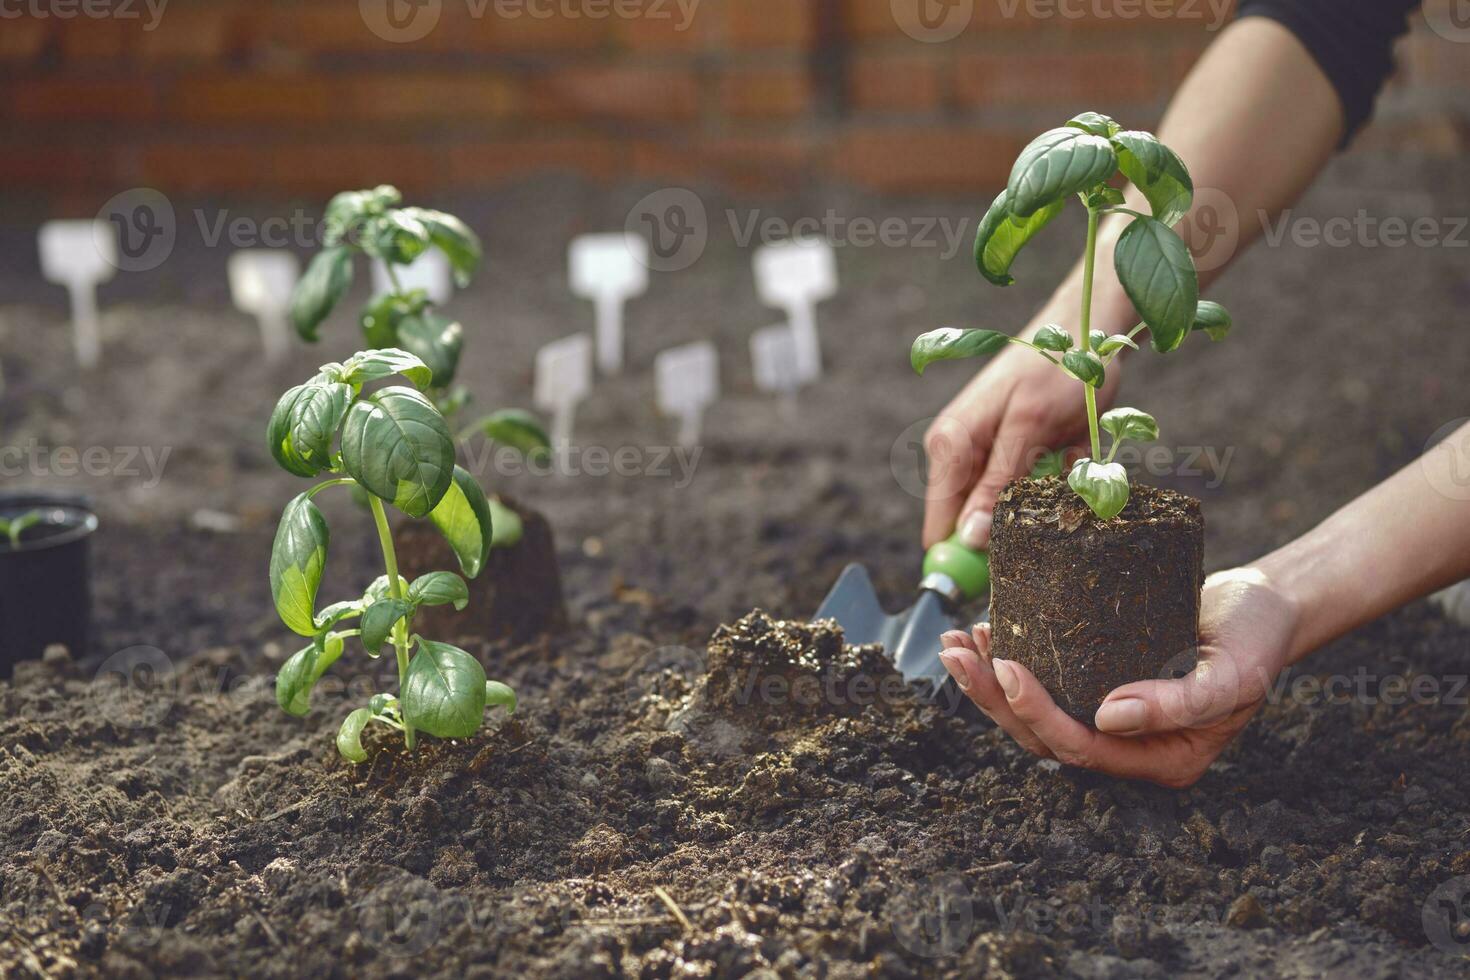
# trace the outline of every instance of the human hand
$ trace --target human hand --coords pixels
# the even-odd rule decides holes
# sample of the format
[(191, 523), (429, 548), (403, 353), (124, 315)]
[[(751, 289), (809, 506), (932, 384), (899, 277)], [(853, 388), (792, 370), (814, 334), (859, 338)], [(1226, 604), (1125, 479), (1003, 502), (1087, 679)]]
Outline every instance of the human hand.
[[(1076, 382), (1028, 349), (1012, 346), (995, 357), (944, 409), (925, 433), (924, 446), (928, 461), (928, 485), (922, 538), (926, 548), (950, 536), (958, 526), (964, 544), (978, 551), (988, 548), (992, 512), (999, 493), (1010, 480), (1030, 473), (1037, 450), (1062, 449), (1085, 437), (1086, 419)], [(1097, 391), (1099, 405), (1105, 409), (1111, 405), (1120, 382), (1122, 364), (1116, 359), (1109, 364), (1105, 383)]]
[(1202, 593), (1199, 663), (1189, 675), (1179, 680), (1148, 680), (1125, 685), (1110, 693), (1095, 716), (1096, 730), (1059, 710), (1035, 676), (1020, 664), (990, 658), (990, 623), (978, 624), (970, 635), (956, 630), (943, 635), (941, 658), (956, 682), (983, 711), (1021, 745), (1036, 755), (1126, 778), (1149, 780), (1174, 789), (1193, 785), (1260, 708), (1274, 679), (1290, 661), (1299, 618), (1298, 606), (1263, 573), (1255, 568), (1239, 568), (1210, 576)]

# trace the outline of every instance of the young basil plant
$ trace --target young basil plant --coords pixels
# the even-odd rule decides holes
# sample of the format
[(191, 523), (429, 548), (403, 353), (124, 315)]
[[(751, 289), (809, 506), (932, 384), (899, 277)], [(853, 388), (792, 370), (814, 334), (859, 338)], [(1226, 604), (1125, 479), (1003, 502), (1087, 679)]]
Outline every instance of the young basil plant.
[[(471, 474), (455, 462), (454, 442), (442, 413), (425, 394), (434, 380), (431, 368), (412, 352), (391, 348), (360, 352), (344, 362), (324, 364), (313, 378), (283, 394), (269, 420), (267, 438), (273, 456), (285, 470), (302, 477), (326, 477), (285, 505), (274, 541), (268, 574), (275, 606), (283, 624), (311, 642), (287, 660), (276, 677), (277, 702), (288, 714), (306, 715), (314, 686), (354, 637), (372, 659), (391, 646), (398, 668), (398, 695), (381, 694), (346, 717), (336, 741), (342, 756), (356, 763), (367, 758), (359, 740), (364, 727), (376, 723), (400, 732), (411, 751), (418, 731), (442, 738), (467, 738), (480, 728), (487, 707), (515, 705), (514, 695), (505, 685), (487, 680), (479, 661), (462, 649), (415, 634), (414, 615), (424, 606), (451, 604), (462, 610), (470, 600), (466, 578), (475, 578), (484, 566), (495, 533), (490, 503)], [(360, 597), (318, 607), (318, 594), (330, 541), (328, 524), (312, 498), (336, 485), (364, 491), (377, 529), (385, 571)], [(462, 572), (433, 571), (409, 582), (400, 575), (384, 503), (413, 518), (427, 518), (448, 540)], [(365, 385), (397, 376), (408, 381), (365, 391)]]
[[(1114, 120), (1097, 112), (1086, 112), (1033, 140), (1018, 157), (1008, 182), (980, 222), (974, 254), (981, 275), (1001, 287), (1015, 282), (1009, 271), (1020, 250), (1062, 211), (1068, 198), (1075, 195), (1088, 214), (1082, 299), (1076, 336), (1060, 325), (1043, 326), (1029, 340), (983, 329), (942, 328), (920, 335), (911, 346), (911, 366), (920, 374), (935, 361), (991, 355), (1010, 343), (1029, 348), (1083, 385), (1091, 454), (1073, 464), (1067, 482), (1102, 520), (1120, 514), (1130, 497), (1126, 469), (1114, 460), (1123, 440), (1152, 441), (1159, 437), (1153, 417), (1128, 407), (1098, 415), (1095, 392), (1105, 381), (1108, 366), (1123, 348), (1137, 349), (1136, 337), (1147, 328), (1153, 348), (1162, 354), (1176, 350), (1190, 333), (1201, 330), (1214, 340), (1222, 339), (1233, 325), (1229, 313), (1217, 303), (1200, 300), (1197, 273), (1189, 249), (1173, 229), (1192, 204), (1193, 184), (1182, 159), (1148, 132), (1124, 131)], [(1108, 336), (1089, 327), (1099, 220), (1112, 213), (1131, 217), (1115, 248), (1114, 271), (1142, 321), (1126, 334)], [(1151, 215), (1131, 210), (1114, 182), (1131, 181), (1148, 203)], [(1103, 456), (1100, 432), (1111, 435), (1109, 452)]]
[(22, 536), (26, 530), (39, 524), (45, 519), (41, 510), (31, 510), (9, 519), (0, 518), (0, 535), (4, 536), (8, 543), (9, 549), (13, 551), (20, 549)]
[[(407, 350), (428, 368), (430, 381), (424, 391), (445, 418), (451, 420), (471, 401), (467, 390), (454, 384), (463, 346), (464, 329), (458, 321), (437, 313), (425, 291), (403, 289), (396, 268), (408, 265), (432, 247), (448, 258), (456, 285), (462, 288), (470, 284), (482, 261), (483, 251), (479, 238), (461, 219), (443, 212), (417, 207), (401, 207), (401, 192), (388, 184), (372, 189), (339, 193), (326, 205), (324, 248), (312, 261), (292, 296), (291, 317), (301, 338), (315, 343), (319, 326), (344, 297), (352, 282), (354, 257), (360, 253), (383, 262), (393, 289), (370, 299), (358, 317), (362, 331), (371, 348)], [(542, 457), (550, 451), (550, 440), (538, 420), (519, 409), (492, 413), (461, 429), (456, 442), (476, 433), (531, 457)], [(491, 508), (507, 516), (505, 533), (497, 533), (495, 547), (507, 547), (519, 541), (519, 519), (509, 520), (512, 511), (491, 497)]]

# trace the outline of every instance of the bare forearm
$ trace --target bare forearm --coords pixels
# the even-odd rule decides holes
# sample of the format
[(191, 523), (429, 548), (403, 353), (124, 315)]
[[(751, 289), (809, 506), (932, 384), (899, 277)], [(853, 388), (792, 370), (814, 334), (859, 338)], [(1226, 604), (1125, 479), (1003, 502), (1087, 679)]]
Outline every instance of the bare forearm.
[(1413, 599), (1470, 576), (1470, 427), (1469, 423), (1388, 480), (1336, 512), (1313, 531), (1254, 563), (1298, 608), (1299, 621), (1289, 658), (1293, 663), (1333, 639)]

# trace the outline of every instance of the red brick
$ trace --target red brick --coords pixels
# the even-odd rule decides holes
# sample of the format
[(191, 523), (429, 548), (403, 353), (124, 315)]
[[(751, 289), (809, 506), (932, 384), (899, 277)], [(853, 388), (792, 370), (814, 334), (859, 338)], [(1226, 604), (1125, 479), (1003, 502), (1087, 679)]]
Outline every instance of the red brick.
[(805, 70), (792, 67), (741, 67), (727, 70), (721, 80), (720, 95), (723, 111), (729, 116), (745, 119), (770, 119), (791, 118), (809, 111), (812, 97), (810, 80)]
[(459, 144), (449, 147), (445, 155), (448, 182), (454, 187), (472, 187), (493, 185), (511, 179), (558, 170), (605, 180), (623, 172), (623, 155), (616, 143), (605, 139), (592, 137), (565, 137), (541, 139), (517, 139)]
[(940, 72), (943, 63), (937, 55), (917, 54), (860, 54), (853, 59), (848, 70), (848, 98), (854, 107), (861, 110), (894, 111), (930, 111), (938, 108), (944, 99), (944, 80)]
[[(1023, 10), (1029, 2), (1035, 4), (1035, 9), (1049, 11), (1047, 19), (1056, 21), (1064, 30), (1087, 32), (1120, 32), (1135, 35), (1141, 32), (1155, 30), (1169, 30), (1206, 37), (1225, 27), (1233, 17), (1234, 7), (1233, 0), (1227, 9), (1217, 10), (1218, 0), (1095, 0), (1091, 3), (1068, 7), (1057, 0), (1021, 0)], [(1070, 15), (1063, 15), (1064, 8)]]
[(256, 195), (312, 194), (323, 198), (343, 188), (393, 183), (410, 192), (426, 190), (442, 181), (444, 151), (419, 143), (385, 143), (371, 140), (264, 143), (255, 140), (213, 143), (190, 140), (174, 142), (151, 142), (143, 149), (135, 180), (169, 193), (241, 192)]
[[(917, 20), (918, 4), (929, 0), (845, 0), (844, 13), (846, 34), (851, 38), (867, 40), (885, 39), (902, 42), (906, 47), (923, 40), (909, 35), (898, 17), (901, 11), (915, 11), (904, 22), (911, 24)], [(1032, 18), (1027, 13), (1026, 0), (973, 0), (968, 19), (957, 36), (934, 44), (938, 49), (951, 42), (956, 44), (983, 38), (997, 31), (1034, 29), (1045, 26), (1043, 22)], [(896, 7), (900, 3), (912, 5), (908, 7)]]
[(649, 16), (616, 19), (614, 23), (614, 33), (620, 46), (637, 52), (694, 52), (704, 49), (711, 43), (712, 25), (716, 16), (703, 0), (687, 19), (675, 0), (668, 0), (664, 6), (655, 8), (668, 16), (657, 17)]
[(1132, 104), (1166, 98), (1170, 90), (1167, 83), (1155, 75), (1153, 57), (1142, 51), (1048, 52), (964, 54), (956, 61), (955, 88), (957, 101), (963, 106), (978, 107), (1021, 105), (1058, 105), (1070, 110), (1094, 108), (1104, 112), (1111, 106)]
[(842, 135), (836, 155), (835, 173), (854, 183), (884, 191), (906, 193), (958, 192), (993, 193), (1005, 183), (1015, 159), (1027, 138), (970, 126), (953, 129), (896, 127), (892, 128), (854, 128)]
[(115, 19), (78, 18), (57, 22), (57, 34), (64, 59), (70, 63), (85, 65), (121, 59), (126, 55), (130, 39), (142, 30), (138, 22), (126, 22)]
[(0, 106), (0, 114), (9, 114), (21, 119), (66, 121), (87, 120), (136, 122), (153, 118), (157, 111), (157, 98), (152, 83), (142, 79), (61, 78), (14, 81), (7, 86), (7, 99)]
[[(55, 145), (28, 140), (11, 142), (0, 156), (0, 181), (7, 189), (36, 188), (51, 194), (74, 192), (78, 188), (110, 189), (113, 194), (120, 185), (111, 167), (118, 157), (118, 149), (89, 140), (84, 144), (67, 144)], [(94, 214), (99, 198), (88, 211), (80, 212)]]
[(378, 72), (351, 76), (291, 75), (246, 75), (180, 79), (172, 109), (179, 119), (199, 123), (234, 122), (323, 123), (349, 125), (354, 122), (408, 124), (432, 121), (470, 122), (503, 119), (515, 113), (518, 104), (514, 87), (502, 79), (483, 74), (387, 74)]
[(154, 30), (139, 32), (133, 42), (139, 55), (146, 60), (154, 62), (179, 61), (219, 61), (225, 59), (242, 38), (242, 12), (236, 4), (217, 2), (188, 8), (169, 6)]
[(715, 137), (658, 141), (642, 140), (635, 143), (632, 150), (633, 176), (658, 180), (677, 181), (693, 184), (715, 181), (742, 189), (759, 190), (787, 189), (796, 181), (809, 177), (811, 169), (819, 157), (819, 144), (808, 132), (746, 137)]
[(728, 0), (724, 5), (726, 16), (726, 42), (733, 49), (779, 48), (803, 48), (810, 42), (814, 32), (815, 0)]
[(691, 69), (652, 69), (623, 66), (572, 67), (553, 71), (532, 84), (531, 116), (554, 120), (587, 119), (599, 120), (688, 121), (698, 116), (700, 99), (698, 80)]
[(40, 56), (45, 47), (51, 32), (49, 22), (34, 20), (6, 20), (0, 31), (0, 62), (19, 63), (34, 61)]

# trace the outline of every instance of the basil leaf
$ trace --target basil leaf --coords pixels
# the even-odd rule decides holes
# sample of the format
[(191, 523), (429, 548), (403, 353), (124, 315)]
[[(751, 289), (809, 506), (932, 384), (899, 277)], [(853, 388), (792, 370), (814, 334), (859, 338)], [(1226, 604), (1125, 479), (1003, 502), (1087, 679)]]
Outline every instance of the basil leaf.
[(1099, 420), (1100, 427), (1108, 432), (1118, 441), (1129, 439), (1144, 442), (1156, 441), (1159, 436), (1159, 429), (1156, 421), (1152, 416), (1134, 408), (1117, 408), (1104, 413)]
[(447, 387), (452, 381), (457, 370), (463, 343), (463, 331), (460, 322), (428, 311), (405, 317), (399, 322), (397, 330), (398, 342), (405, 349), (415, 355), (430, 368), (432, 375), (431, 386), (438, 388)]
[(1121, 128), (1117, 122), (1107, 115), (1091, 111), (1087, 111), (1079, 114), (1068, 122), (1067, 126), (1076, 128), (1100, 137), (1108, 138), (1118, 133)]
[(291, 320), (299, 336), (304, 340), (315, 342), (318, 338), (318, 328), (349, 289), (353, 278), (352, 252), (346, 246), (325, 249), (316, 255), (293, 292), (290, 310)]
[(360, 243), (362, 225), (367, 219), (380, 214), (401, 201), (401, 193), (392, 185), (380, 185), (372, 189), (342, 192), (334, 196), (328, 204), (324, 216), (325, 229), (324, 244), (334, 246), (345, 240)]
[(274, 541), (269, 567), (269, 578), (275, 606), (284, 624), (299, 635), (314, 636), (317, 632), (314, 615), (315, 603), (329, 545), (329, 530), (324, 517), (305, 492), (290, 500), (283, 511)]
[(1108, 337), (1100, 330), (1093, 329), (1089, 331), (1089, 346), (1093, 351), (1097, 351), (1100, 346)]
[(1217, 341), (1224, 339), (1232, 329), (1233, 319), (1227, 310), (1220, 304), (1212, 301), (1200, 301), (1197, 306), (1192, 330), (1204, 330), (1212, 340)]
[(417, 259), (431, 245), (427, 226), (403, 210), (391, 210), (366, 222), (364, 226), (364, 250), (390, 264), (407, 265)]
[(370, 347), (379, 349), (402, 346), (398, 338), (399, 325), (404, 318), (420, 313), (428, 306), (427, 293), (420, 288), (402, 294), (392, 293), (376, 298), (365, 307), (360, 315), (360, 326)]
[(1087, 203), (1090, 208), (1099, 209), (1122, 206), (1126, 203), (1126, 199), (1122, 191), (1110, 185), (1104, 185), (1088, 196)]
[(334, 603), (323, 609), (316, 617), (315, 625), (318, 635), (345, 619), (361, 615), (365, 604), (359, 600), (350, 600)]
[[(389, 578), (385, 575), (380, 575), (371, 583), (365, 592), (362, 601), (365, 606), (390, 596)], [(402, 588), (406, 591), (409, 587), (408, 581), (400, 575), (399, 579)]]
[(1060, 200), (1039, 209), (1031, 216), (1024, 218), (1016, 216), (1008, 205), (1008, 191), (1002, 191), (983, 218), (978, 228), (974, 251), (975, 263), (984, 277), (997, 285), (1008, 286), (1015, 281), (1009, 270), (1020, 250), (1064, 208), (1065, 200)]
[(367, 708), (357, 708), (344, 719), (336, 739), (336, 745), (342, 757), (355, 764), (367, 761), (368, 755), (361, 745), (361, 734), (372, 719), (372, 713)]
[(413, 605), (408, 601), (389, 597), (378, 600), (368, 607), (362, 616), (361, 625), (361, 639), (364, 647), (372, 656), (377, 656), (388, 639), (395, 625), (402, 619), (413, 611)]
[(310, 698), (312, 690), (326, 670), (341, 657), (344, 647), (344, 641), (333, 633), (316, 639), (309, 645), (296, 653), (283, 664), (277, 675), (275, 689), (278, 705), (287, 713), (298, 717), (306, 715), (310, 709)]
[(1100, 355), (1107, 356), (1124, 347), (1138, 350), (1138, 345), (1131, 338), (1123, 334), (1117, 334), (1106, 338), (1096, 346), (1096, 350)]
[(493, 497), (488, 500), (492, 523), (492, 532), (491, 549), (512, 547), (522, 540), (524, 528), (520, 515), (506, 505), (498, 498)]
[(485, 686), (486, 708), (505, 706), (508, 714), (514, 714), (518, 703), (515, 693), (510, 687), (500, 682), (487, 680)]
[(1183, 161), (1149, 132), (1127, 131), (1115, 135), (1111, 141), (1117, 151), (1119, 167), (1127, 178), (1140, 189), (1149, 203), (1155, 218), (1171, 228), (1188, 213), (1193, 199), (1192, 179)]
[(342, 379), (345, 383), (358, 386), (368, 382), (400, 374), (421, 391), (425, 389), (432, 383), (432, 371), (418, 356), (400, 349), (389, 348), (359, 352), (343, 364)]
[(1007, 335), (995, 331), (975, 329), (964, 329), (948, 327), (927, 332), (916, 338), (911, 347), (911, 366), (921, 376), (928, 365), (937, 361), (982, 356), (994, 353), (1003, 347), (1010, 340)]
[(1074, 344), (1073, 337), (1066, 331), (1058, 325), (1048, 324), (1039, 329), (1032, 340), (1035, 345), (1049, 351), (1062, 352), (1070, 350)]
[(495, 412), (476, 423), (476, 427), (490, 440), (518, 450), (525, 455), (534, 458), (541, 457), (548, 453), (551, 445), (549, 437), (537, 418), (530, 413), (519, 409), (504, 409)]
[(424, 517), (440, 503), (451, 484), (454, 465), (454, 446), (443, 417), (428, 399), (414, 389), (390, 386), (354, 403), (348, 412), (341, 441), (342, 465), (366, 490), (390, 502), (412, 517)]
[(1009, 210), (1018, 217), (1029, 217), (1044, 207), (1064, 201), (1067, 196), (1107, 180), (1118, 168), (1118, 160), (1112, 144), (1108, 140), (1072, 127), (1061, 127), (1042, 134), (1024, 149), (1015, 163), (1007, 185)]
[(451, 546), (466, 577), (473, 579), (479, 574), (489, 553), (493, 532), (493, 520), (483, 490), (468, 471), (456, 464), (453, 469), (451, 485), (438, 504), (428, 516)]
[(1192, 328), (1198, 304), (1198, 281), (1192, 258), (1184, 242), (1165, 224), (1154, 218), (1140, 217), (1132, 222), (1121, 235), (1115, 250), (1115, 269), (1124, 290), (1150, 330), (1152, 347), (1162, 354), (1175, 350)]
[(314, 380), (288, 390), (278, 402), (268, 422), (267, 439), (271, 453), (282, 468), (296, 475), (310, 477), (330, 467), (332, 445), (353, 396), (352, 388), (345, 384), (323, 380)]
[(468, 603), (469, 595), (468, 586), (461, 577), (451, 572), (439, 571), (425, 574), (414, 580), (407, 593), (409, 602), (416, 606), (432, 606), (453, 603), (456, 610), (463, 610)]
[(468, 286), (477, 271), (483, 256), (483, 249), (479, 238), (466, 224), (457, 217), (435, 210), (412, 207), (403, 209), (404, 213), (420, 222), (427, 230), (430, 240), (448, 259), (454, 274), (456, 284), (461, 288)]
[(1089, 506), (1097, 517), (1104, 520), (1111, 519), (1121, 512), (1128, 502), (1130, 491), (1128, 476), (1124, 467), (1119, 463), (1104, 464), (1081, 458), (1074, 465), (1068, 477), (1068, 484)]
[(1060, 476), (1064, 470), (1065, 458), (1065, 451), (1048, 451), (1039, 458), (1033, 467), (1028, 478), (1034, 480), (1054, 476)]
[(473, 735), (482, 724), (486, 698), (486, 677), (483, 668), (475, 658), (459, 648), (419, 637), (417, 654), (412, 658), (399, 698), (404, 721), (416, 729), (441, 738), (466, 738)]
[(1105, 368), (1097, 354), (1091, 351), (1072, 350), (1063, 355), (1063, 366), (1067, 373), (1078, 380), (1095, 388), (1100, 387), (1105, 381)]

